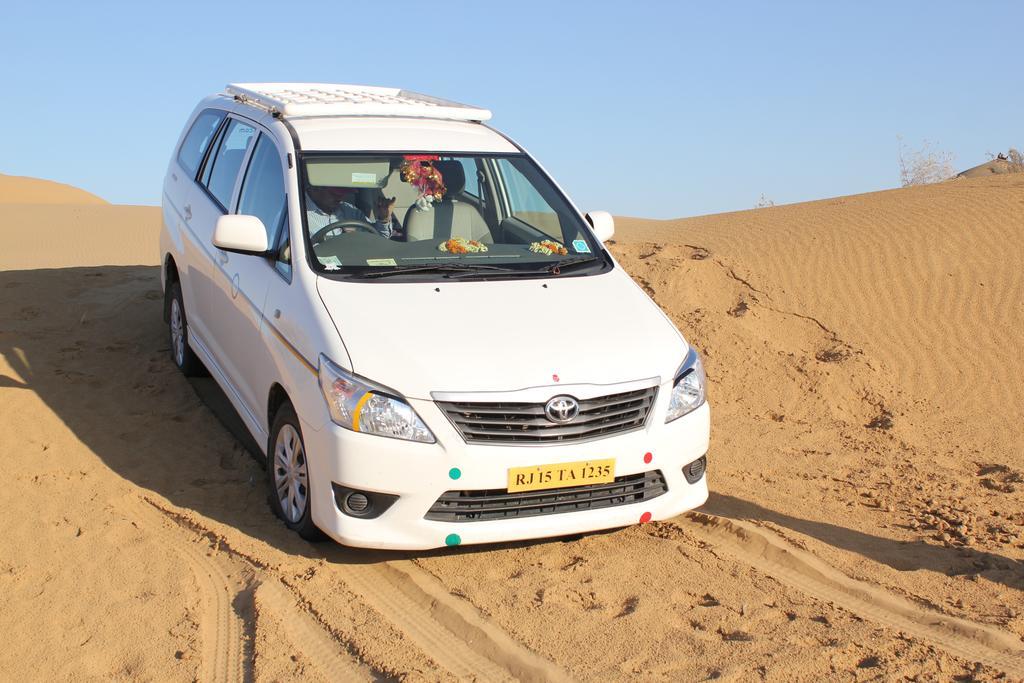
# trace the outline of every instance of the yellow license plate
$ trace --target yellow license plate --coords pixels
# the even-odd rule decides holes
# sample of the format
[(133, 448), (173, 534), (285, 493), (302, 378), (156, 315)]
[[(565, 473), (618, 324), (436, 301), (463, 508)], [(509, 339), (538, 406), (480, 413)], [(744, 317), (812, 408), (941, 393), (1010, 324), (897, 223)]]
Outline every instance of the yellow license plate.
[(614, 481), (614, 459), (595, 460), (515, 468), (508, 469), (508, 493), (551, 489), (602, 483), (610, 483)]

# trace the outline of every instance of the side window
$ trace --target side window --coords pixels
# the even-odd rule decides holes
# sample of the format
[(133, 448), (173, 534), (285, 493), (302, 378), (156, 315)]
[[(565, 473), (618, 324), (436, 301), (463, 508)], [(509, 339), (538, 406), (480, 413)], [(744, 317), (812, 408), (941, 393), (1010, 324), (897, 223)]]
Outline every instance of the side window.
[(275, 245), (287, 208), (284, 179), (280, 156), (274, 143), (267, 135), (261, 134), (256, 143), (241, 189), (237, 213), (256, 216), (262, 221), (267, 231), (267, 244)]
[(207, 186), (209, 182), (216, 151), (219, 148), (225, 134), (225, 130), (228, 126), (221, 126), (212, 144), (210, 152), (201, 167), (199, 181), (202, 185)]
[(235, 183), (247, 150), (253, 139), (256, 131), (253, 127), (233, 118), (229, 123), (221, 139), (220, 145), (211, 161), (213, 167), (209, 170), (207, 186), (210, 192), (224, 208), (229, 208)]
[(535, 187), (512, 163), (509, 159), (502, 158), (497, 160), (497, 169), (503, 183), (511, 215), (560, 241), (563, 239), (561, 224), (557, 213), (538, 191)]
[(279, 240), (279, 244), (275, 261), (275, 268), (290, 281), (291, 279), (291, 265), (290, 238), (289, 225), (286, 215), (282, 225), (282, 231)]
[(179, 163), (188, 174), (194, 178), (204, 155), (225, 115), (224, 111), (206, 110), (198, 115), (186, 136), (179, 149), (177, 157)]
[(477, 168), (477, 160), (469, 157), (459, 157), (458, 159), (463, 166), (466, 180), (464, 191), (468, 194), (476, 198), (481, 198)]

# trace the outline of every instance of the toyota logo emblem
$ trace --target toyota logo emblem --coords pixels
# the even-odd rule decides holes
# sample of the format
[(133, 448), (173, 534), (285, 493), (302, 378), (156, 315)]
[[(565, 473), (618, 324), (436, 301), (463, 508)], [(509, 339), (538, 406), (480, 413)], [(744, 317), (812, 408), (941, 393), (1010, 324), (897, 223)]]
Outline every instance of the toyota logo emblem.
[(556, 396), (547, 402), (544, 409), (548, 420), (555, 423), (566, 423), (572, 421), (579, 413), (579, 404), (576, 399), (569, 396)]

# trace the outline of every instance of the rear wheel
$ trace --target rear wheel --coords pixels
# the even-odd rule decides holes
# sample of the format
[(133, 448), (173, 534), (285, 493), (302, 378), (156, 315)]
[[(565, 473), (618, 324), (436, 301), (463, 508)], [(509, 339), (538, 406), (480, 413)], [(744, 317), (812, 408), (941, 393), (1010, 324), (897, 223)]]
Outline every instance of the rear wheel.
[(315, 541), (323, 538), (323, 534), (313, 523), (311, 515), (311, 496), (309, 467), (298, 419), (291, 405), (285, 402), (277, 411), (271, 431), (267, 472), (271, 496), (271, 505), (275, 512), (288, 526), (306, 540)]
[(170, 285), (168, 292), (168, 305), (169, 337), (172, 360), (182, 373), (187, 376), (193, 376), (201, 374), (203, 370), (203, 366), (188, 344), (188, 325), (180, 285), (177, 281)]

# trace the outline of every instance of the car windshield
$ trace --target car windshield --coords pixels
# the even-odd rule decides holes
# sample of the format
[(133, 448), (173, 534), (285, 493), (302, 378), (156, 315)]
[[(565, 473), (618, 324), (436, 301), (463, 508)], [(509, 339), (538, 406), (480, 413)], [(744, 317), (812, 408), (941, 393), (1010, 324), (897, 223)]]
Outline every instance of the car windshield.
[(526, 155), (380, 153), (376, 154), (305, 153), (302, 158), (303, 209), (312, 265), (320, 273), (345, 277), (375, 279), (411, 277), (422, 278), (518, 277), (571, 271), (575, 275), (602, 271), (609, 266), (601, 247), (561, 193)]

